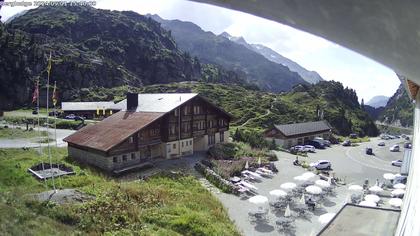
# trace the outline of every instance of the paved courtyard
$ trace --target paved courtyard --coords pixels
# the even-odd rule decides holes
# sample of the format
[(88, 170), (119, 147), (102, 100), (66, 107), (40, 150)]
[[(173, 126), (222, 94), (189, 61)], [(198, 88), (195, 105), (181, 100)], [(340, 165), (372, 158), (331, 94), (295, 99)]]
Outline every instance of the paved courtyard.
[[(268, 222), (252, 224), (248, 217), (249, 210), (255, 210), (259, 207), (248, 201), (248, 198), (240, 197), (230, 194), (226, 194), (219, 191), (212, 191), (216, 197), (220, 200), (227, 210), (229, 215), (243, 235), (298, 235), (315, 235), (326, 225), (319, 222), (319, 216), (326, 213), (337, 213), (344, 205), (348, 200), (351, 193), (348, 189), (349, 184), (357, 184), (362, 185), (367, 178), (371, 186), (378, 180), (382, 182), (384, 173), (399, 173), (399, 167), (394, 167), (390, 165), (390, 160), (402, 158), (402, 152), (396, 153), (389, 153), (388, 147), (396, 143), (400, 143), (402, 140), (392, 140), (386, 141), (386, 148), (377, 147), (378, 139), (374, 138), (371, 142), (365, 143), (357, 147), (344, 147), (340, 145), (335, 145), (324, 150), (319, 150), (315, 153), (311, 153), (304, 160), (311, 162), (324, 159), (331, 161), (333, 170), (338, 178), (346, 181), (347, 185), (339, 185), (335, 189), (336, 196), (328, 196), (326, 201), (324, 201), (321, 207), (313, 212), (309, 211), (306, 218), (298, 217), (292, 209), (292, 214), (295, 214), (295, 228), (290, 231), (279, 231), (276, 226), (275, 221), (285, 213), (283, 212), (275, 213), (270, 210), (268, 214)], [(266, 178), (261, 182), (252, 183), (258, 188), (258, 194), (268, 197), (270, 202), (276, 199), (268, 193), (274, 189), (280, 189), (281, 184), (287, 182), (293, 182), (297, 183), (293, 178), (307, 171), (301, 167), (292, 165), (292, 163), (296, 156), (282, 152), (277, 152), (279, 159), (275, 164), (279, 171), (273, 178)], [(364, 155), (364, 148), (372, 146), (377, 154), (375, 157)], [(382, 198), (384, 203), (381, 207), (388, 208), (387, 202), (389, 198)], [(268, 203), (264, 208), (269, 208)]]

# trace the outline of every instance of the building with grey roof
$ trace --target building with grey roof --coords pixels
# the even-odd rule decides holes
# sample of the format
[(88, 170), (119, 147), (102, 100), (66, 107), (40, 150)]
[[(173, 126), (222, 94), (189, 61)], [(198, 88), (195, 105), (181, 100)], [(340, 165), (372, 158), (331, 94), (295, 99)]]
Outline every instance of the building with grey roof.
[(309, 122), (288, 124), (276, 125), (270, 129), (266, 130), (264, 134), (266, 139), (270, 141), (275, 140), (276, 144), (281, 146), (284, 148), (289, 148), (296, 145), (304, 145), (307, 141), (312, 140), (316, 137), (320, 137), (324, 139), (329, 139), (331, 135), (331, 131), (332, 127), (327, 121), (323, 120), (321, 121)]
[(98, 102), (61, 102), (61, 109), (65, 117), (66, 116), (72, 114), (83, 117), (87, 119), (102, 119), (111, 115), (116, 112), (120, 110), (113, 101), (100, 101)]

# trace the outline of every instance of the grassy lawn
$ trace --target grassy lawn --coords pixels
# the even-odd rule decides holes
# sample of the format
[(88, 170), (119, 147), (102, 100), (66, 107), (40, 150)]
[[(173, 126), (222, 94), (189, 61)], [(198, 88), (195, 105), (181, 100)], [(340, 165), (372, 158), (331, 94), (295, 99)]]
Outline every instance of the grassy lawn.
[[(2, 128), (1, 126), (0, 131), (0, 139), (13, 139), (26, 138), (30, 138), (39, 137), (40, 133), (36, 130), (30, 130), (26, 131), (25, 129), (9, 128)], [(41, 131), (41, 136), (46, 136), (47, 134), (47, 132), (45, 131)]]
[[(27, 194), (45, 191), (46, 187), (44, 182), (38, 181), (27, 172), (27, 168), (43, 160), (48, 161), (46, 156), (39, 156), (35, 150), (7, 149), (0, 149), (0, 220), (0, 228), (4, 234), (37, 235), (100, 234), (139, 235), (240, 235), (237, 231), (220, 202), (207, 191), (193, 176), (167, 176), (163, 174), (153, 177), (146, 181), (126, 182), (119, 182), (87, 167), (80, 167), (66, 157), (66, 148), (55, 148), (51, 150), (55, 161), (59, 161), (74, 168), (76, 175), (64, 177), (55, 181), (61, 188), (75, 188), (87, 193), (94, 195), (96, 199), (83, 204), (61, 205), (35, 202), (26, 198)], [(51, 179), (47, 183), (51, 189)]]

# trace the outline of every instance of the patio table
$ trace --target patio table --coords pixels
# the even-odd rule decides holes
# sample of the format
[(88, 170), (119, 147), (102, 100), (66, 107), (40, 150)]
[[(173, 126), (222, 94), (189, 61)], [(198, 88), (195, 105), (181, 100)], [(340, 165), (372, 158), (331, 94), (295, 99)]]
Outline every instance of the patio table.
[(277, 225), (282, 227), (282, 229), (286, 229), (292, 227), (292, 223), (294, 222), (294, 219), (290, 217), (279, 217), (276, 221), (276, 225)]

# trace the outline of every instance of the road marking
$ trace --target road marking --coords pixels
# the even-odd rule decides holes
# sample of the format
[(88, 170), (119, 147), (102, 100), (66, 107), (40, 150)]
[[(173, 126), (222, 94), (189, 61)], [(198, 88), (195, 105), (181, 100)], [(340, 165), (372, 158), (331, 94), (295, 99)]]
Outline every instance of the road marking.
[(391, 170), (386, 168), (383, 168), (375, 166), (369, 165), (364, 162), (358, 160), (352, 157), (349, 153), (351, 149), (349, 149), (345, 152), (347, 157), (363, 166), (371, 168), (376, 169), (383, 171), (392, 172), (396, 172), (395, 170)]

